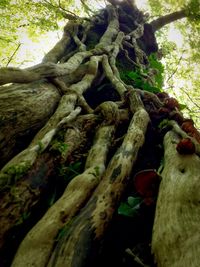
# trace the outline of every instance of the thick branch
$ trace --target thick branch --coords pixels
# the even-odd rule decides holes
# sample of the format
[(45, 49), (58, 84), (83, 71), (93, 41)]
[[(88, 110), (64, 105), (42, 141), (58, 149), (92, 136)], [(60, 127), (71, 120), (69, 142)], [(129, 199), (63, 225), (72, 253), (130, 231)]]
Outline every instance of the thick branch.
[(83, 60), (92, 55), (92, 52), (88, 51), (84, 52), (80, 52), (76, 54), (68, 60), (65, 64), (61, 64), (57, 65), (53, 63), (47, 63), (39, 64), (29, 68), (24, 69), (14, 68), (1, 68), (0, 71), (0, 85), (1, 85), (14, 82), (15, 83), (26, 83), (31, 82), (42, 79), (42, 78), (55, 77), (63, 76), (73, 72), (74, 71), (79, 67)]
[(166, 25), (180, 19), (187, 17), (185, 10), (179, 10), (181, 11), (174, 12), (170, 14), (160, 17), (159, 18), (154, 20), (150, 23), (152, 27), (154, 32), (155, 32), (159, 30)]
[(60, 60), (66, 51), (66, 50), (70, 43), (71, 39), (68, 35), (67, 37), (66, 34), (64, 34), (61, 40), (47, 53), (43, 59), (43, 63), (49, 62), (56, 63)]

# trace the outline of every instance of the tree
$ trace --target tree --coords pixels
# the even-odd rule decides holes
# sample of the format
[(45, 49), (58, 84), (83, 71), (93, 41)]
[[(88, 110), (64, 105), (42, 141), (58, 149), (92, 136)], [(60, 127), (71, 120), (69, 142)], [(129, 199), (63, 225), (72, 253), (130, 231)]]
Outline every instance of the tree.
[[(199, 128), (199, 107), (198, 92), (200, 77), (196, 71), (199, 67), (199, 49), (197, 48), (199, 45), (198, 41), (199, 31), (199, 8), (200, 4), (199, 0), (189, 1), (183, 1), (181, 0), (175, 1), (169, 0), (165, 1), (148, 1), (151, 6), (151, 12), (156, 18), (168, 13), (179, 10), (184, 10), (190, 16), (184, 19), (178, 20), (162, 28), (156, 34), (158, 42), (162, 48), (162, 52), (164, 56), (162, 60), (164, 64), (165, 70), (164, 74), (165, 76), (165, 80), (164, 87), (166, 91), (176, 98), (182, 103), (186, 105), (185, 109), (183, 111), (186, 116), (190, 115), (195, 122), (197, 127)], [(172, 34), (172, 29), (175, 30), (174, 35), (178, 37), (181, 33), (181, 41), (176, 43), (169, 42), (167, 32), (169, 29)]]
[[(0, 207), (1, 211), (0, 232), (1, 261), (3, 266), (64, 266), (75, 267), (109, 265), (109, 260), (104, 261), (109, 242), (113, 222), (124, 216), (132, 217), (137, 224), (146, 218), (149, 238), (153, 227), (152, 244), (152, 251), (158, 266), (188, 266), (192, 259), (196, 267), (199, 262), (199, 197), (200, 135), (192, 121), (183, 117), (179, 103), (162, 90), (162, 66), (158, 60), (159, 52), (154, 33), (164, 24), (188, 15), (184, 10), (147, 24), (147, 15), (138, 10), (131, 0), (124, 1), (110, 0), (105, 8), (86, 18), (82, 18), (71, 14), (64, 30), (63, 37), (50, 52), (46, 54), (41, 64), (26, 69), (12, 68), (1, 68), (0, 75), (1, 145), (1, 163), (0, 182), (1, 194)], [(127, 244), (123, 244), (120, 248), (116, 246), (111, 254), (124, 251)], [(125, 251), (136, 259), (132, 250)], [(134, 233), (135, 242), (138, 238), (136, 229)], [(153, 213), (156, 205), (155, 219)], [(119, 243), (117, 235), (114, 240)], [(119, 259), (116, 255), (116, 266)]]

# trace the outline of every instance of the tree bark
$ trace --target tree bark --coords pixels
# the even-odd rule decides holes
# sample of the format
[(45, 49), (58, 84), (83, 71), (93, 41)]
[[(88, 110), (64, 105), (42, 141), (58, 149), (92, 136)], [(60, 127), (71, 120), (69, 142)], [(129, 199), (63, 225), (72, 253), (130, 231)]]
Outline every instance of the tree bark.
[(43, 81), (20, 85), (16, 84), (0, 88), (0, 117), (1, 121), (0, 144), (1, 153), (0, 156), (0, 165), (1, 167), (16, 154), (21, 150), (27, 146), (33, 137), (36, 133), (48, 120), (51, 116), (55, 110), (58, 104), (60, 99), (60, 95), (58, 90), (53, 84)]
[(150, 23), (152, 27), (154, 32), (158, 31), (159, 30), (166, 25), (171, 23), (177, 20), (187, 17), (187, 15), (185, 11), (186, 10), (179, 10), (181, 11), (174, 12), (170, 14), (160, 17), (159, 18), (154, 20)]
[(165, 149), (165, 153), (164, 157), (165, 165), (161, 175), (162, 175), (162, 181), (160, 187), (156, 210), (155, 220), (153, 229), (152, 248), (157, 264), (164, 267), (170, 266), (188, 266), (192, 264), (192, 266), (198, 266), (200, 261), (200, 249), (199, 245), (200, 239), (199, 229), (200, 211), (199, 203), (200, 191), (200, 175), (199, 171), (200, 161), (199, 157), (195, 154), (191, 155), (180, 155), (176, 150), (176, 145), (180, 140), (179, 136), (173, 132), (168, 132), (165, 137), (164, 143)]

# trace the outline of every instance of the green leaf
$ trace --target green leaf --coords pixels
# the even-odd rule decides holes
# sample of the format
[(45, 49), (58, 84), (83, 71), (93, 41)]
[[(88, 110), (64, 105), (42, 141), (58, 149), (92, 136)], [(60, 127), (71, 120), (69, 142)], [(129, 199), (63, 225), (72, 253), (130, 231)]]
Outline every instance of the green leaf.
[(133, 80), (135, 81), (136, 80), (141, 80), (141, 75), (140, 75), (136, 72), (131, 71), (127, 73), (127, 76)]
[(186, 109), (187, 107), (187, 105), (179, 103), (179, 109), (182, 110)]
[(156, 70), (156, 74), (154, 76), (155, 82), (155, 86), (162, 88), (164, 80), (164, 69), (163, 65), (160, 61), (159, 62), (155, 53), (152, 53), (148, 58), (149, 62), (149, 66), (151, 69), (155, 69)]
[(132, 207), (136, 207), (137, 205), (141, 203), (141, 198), (139, 197), (135, 197), (129, 196), (127, 200), (128, 205)]
[(143, 201), (143, 199), (138, 197), (134, 197), (130, 196), (129, 198), (128, 196), (127, 202), (121, 202), (121, 203), (118, 209), (118, 214), (129, 217), (135, 217), (137, 215), (140, 208), (140, 206)]
[(162, 130), (163, 129), (167, 127), (169, 123), (169, 120), (167, 119), (162, 120), (159, 124), (158, 127), (158, 128)]
[(142, 88), (143, 90), (154, 93), (157, 93), (162, 92), (160, 91), (162, 90), (157, 87), (152, 86), (148, 83), (143, 83)]
[(80, 174), (80, 168), (82, 164), (82, 162), (78, 162), (80, 161), (73, 163), (69, 165), (70, 170), (78, 174)]

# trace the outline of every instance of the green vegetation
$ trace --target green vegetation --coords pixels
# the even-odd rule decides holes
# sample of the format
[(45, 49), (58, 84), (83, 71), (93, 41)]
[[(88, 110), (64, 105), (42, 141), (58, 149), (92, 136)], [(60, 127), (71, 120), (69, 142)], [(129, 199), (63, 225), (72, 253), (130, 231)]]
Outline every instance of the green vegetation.
[(164, 27), (156, 33), (157, 39), (161, 50), (162, 58), (162, 62), (165, 67), (164, 74), (164, 85), (163, 89), (168, 93), (173, 96), (181, 103), (185, 104), (184, 115), (190, 117), (195, 121), (197, 127), (200, 129), (200, 100), (199, 96), (200, 80), (199, 66), (200, 62), (200, 54), (199, 50), (200, 44), (200, 0), (176, 0), (178, 1), (170, 0), (162, 1), (152, 0), (148, 2), (149, 12), (151, 16), (150, 20), (154, 19), (163, 15), (179, 10), (184, 9), (188, 17), (174, 22)]
[(83, 163), (79, 161), (77, 162), (72, 163), (67, 166), (63, 164), (59, 167), (58, 172), (60, 177), (61, 176), (67, 183), (69, 182), (76, 176), (80, 174), (83, 168)]
[(137, 67), (133, 70), (126, 69), (121, 65), (123, 64), (117, 64), (119, 65), (120, 73), (120, 78), (126, 83), (132, 85), (136, 88), (155, 93), (161, 92), (162, 90), (163, 83), (164, 79), (163, 75), (164, 71), (164, 68), (161, 62), (158, 61), (156, 54), (151, 54), (148, 59), (149, 61), (149, 66), (148, 70), (142, 69)]
[(44, 146), (40, 140), (38, 143), (39, 149), (39, 153), (38, 151), (39, 155), (43, 150)]
[(118, 209), (118, 214), (121, 215), (128, 217), (133, 217), (137, 216), (143, 202), (143, 199), (141, 197), (137, 197), (129, 196), (126, 202), (121, 202), (120, 205)]
[(71, 221), (67, 221), (69, 222), (65, 224), (58, 232), (57, 236), (55, 240), (58, 241), (64, 237), (65, 237), (69, 230), (71, 225), (72, 225), (72, 224), (74, 220), (74, 219), (69, 220)]
[(26, 212), (22, 213), (21, 217), (18, 219), (15, 225), (18, 226), (16, 225), (21, 225), (22, 224), (30, 217), (31, 213), (29, 212)]
[[(185, 115), (192, 117), (199, 128), (200, 106), (199, 90), (200, 84), (200, 76), (199, 72), (200, 56), (199, 50), (200, 44), (200, 0), (176, 0), (178, 1), (170, 0), (163, 1), (152, 0), (147, 2), (147, 8), (151, 16), (149, 22), (161, 16), (175, 11), (184, 9), (188, 17), (164, 27), (156, 33), (157, 39), (161, 50), (164, 72), (158, 72), (155, 77), (155, 84), (153, 85), (140, 77), (140, 70), (129, 72), (125, 70), (120, 74), (123, 80), (129, 81), (132, 84), (147, 91), (156, 92), (162, 88), (176, 98), (187, 107), (184, 111)], [(89, 16), (92, 12), (90, 5), (86, 6), (88, 1), (83, 1), (83, 7), (77, 5), (74, 0), (66, 1), (46, 0), (48, 1), (28, 1), (20, 0), (16, 1), (2, 0), (0, 4), (0, 12), (1, 16), (0, 23), (1, 28), (0, 39), (0, 56), (1, 66), (8, 66), (12, 65), (17, 66), (24, 64), (33, 58), (31, 54), (33, 51), (30, 52), (30, 58), (22, 59), (20, 50), (24, 42), (28, 41), (28, 37), (35, 42), (44, 39), (45, 33), (56, 31), (63, 28), (66, 21), (67, 16)], [(94, 31), (92, 37), (87, 40), (89, 48), (93, 48), (98, 40)], [(160, 68), (153, 55), (149, 57), (150, 64), (155, 69)], [(174, 42), (169, 37), (169, 32), (175, 30), (174, 35), (178, 35), (181, 39)], [(103, 6), (103, 1), (98, 1), (99, 4)], [(98, 7), (92, 7), (93, 10)], [(164, 85), (162, 85), (164, 79)]]
[(9, 174), (11, 178), (13, 181), (14, 182), (15, 182), (21, 178), (24, 174), (26, 174), (30, 167), (30, 164), (27, 162), (22, 162), (22, 163), (14, 165), (13, 165), (9, 167), (5, 170), (5, 173)]
[(159, 88), (162, 88), (164, 83), (164, 67), (162, 63), (158, 60), (156, 55), (157, 54), (153, 53), (148, 57), (149, 65), (150, 69), (154, 70), (154, 85)]
[(50, 150), (59, 152), (60, 153), (63, 158), (66, 152), (67, 152), (68, 146), (67, 144), (62, 141), (54, 140), (53, 142)]

